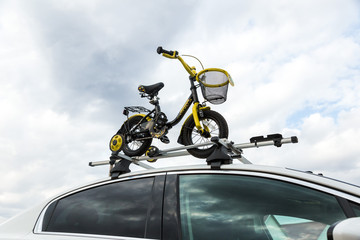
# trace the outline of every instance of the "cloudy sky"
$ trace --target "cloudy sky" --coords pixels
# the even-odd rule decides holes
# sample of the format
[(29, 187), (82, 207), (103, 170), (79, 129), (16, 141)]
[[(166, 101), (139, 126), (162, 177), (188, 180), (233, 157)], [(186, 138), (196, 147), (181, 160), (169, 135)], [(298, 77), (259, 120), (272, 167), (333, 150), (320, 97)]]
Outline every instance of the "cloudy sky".
[[(147, 0), (50, 0), (0, 0), (0, 156), (0, 222), (44, 199), (72, 186), (105, 177), (108, 170), (107, 166), (92, 168), (88, 167), (88, 161), (106, 160), (109, 156), (108, 142), (124, 120), (121, 109), (128, 105), (141, 105), (151, 108), (146, 100), (139, 97), (137, 90), (138, 84), (166, 83), (160, 94), (163, 111), (172, 119), (189, 94), (187, 75), (177, 60), (165, 59), (155, 52), (160, 45), (167, 49), (177, 50), (182, 54), (191, 54), (201, 59), (205, 67), (218, 67), (228, 70), (235, 82), (235, 87), (229, 89), (228, 102), (212, 107), (227, 118), (230, 130), (230, 139), (238, 143), (247, 142), (251, 136), (281, 133), (286, 137), (296, 135), (300, 142), (294, 145), (285, 145), (280, 149), (273, 147), (245, 150), (245, 156), (254, 163), (310, 170), (360, 185), (360, 2), (336, 0), (299, 1), (265, 0), (183, 1)], [(191, 158), (179, 158), (175, 163), (164, 160), (156, 164), (160, 166), (203, 161)], [(179, 127), (175, 127), (170, 134), (171, 146), (175, 146)], [(187, 59), (191, 65), (200, 66), (191, 59)]]

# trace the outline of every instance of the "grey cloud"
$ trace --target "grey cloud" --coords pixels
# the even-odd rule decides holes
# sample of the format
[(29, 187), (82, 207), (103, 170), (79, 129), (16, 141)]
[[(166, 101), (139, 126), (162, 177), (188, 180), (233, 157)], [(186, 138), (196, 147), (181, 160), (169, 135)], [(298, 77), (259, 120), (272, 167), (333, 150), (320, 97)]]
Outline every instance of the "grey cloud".
[(164, 5), (164, 1), (159, 1), (148, 3), (141, 1), (96, 1), (89, 4), (80, 1), (72, 5), (68, 2), (30, 1), (26, 6), (31, 14), (39, 36), (45, 56), (50, 60), (54, 77), (52, 81), (55, 88), (63, 93), (63, 97), (58, 104), (59, 109), (70, 111), (72, 115), (81, 110), (83, 104), (97, 98), (103, 99), (110, 108), (117, 108), (120, 93), (123, 104), (129, 104), (136, 94), (136, 87), (145, 79), (152, 74), (152, 70), (160, 61), (156, 53), (156, 46), (171, 42), (181, 30), (186, 28), (192, 18), (192, 10), (182, 3), (172, 3)]

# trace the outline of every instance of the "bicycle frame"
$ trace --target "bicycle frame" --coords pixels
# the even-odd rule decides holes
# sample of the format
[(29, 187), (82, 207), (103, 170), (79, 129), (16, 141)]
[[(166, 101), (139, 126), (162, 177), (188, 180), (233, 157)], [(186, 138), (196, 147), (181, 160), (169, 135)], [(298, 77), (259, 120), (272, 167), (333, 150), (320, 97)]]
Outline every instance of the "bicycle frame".
[[(168, 122), (166, 125), (169, 129), (178, 124), (183, 118), (189, 109), (192, 104), (193, 104), (192, 111), (192, 115), (194, 118), (195, 124), (198, 130), (201, 131), (202, 129), (199, 118), (198, 110), (208, 110), (211, 108), (207, 106), (207, 107), (199, 106), (198, 98), (196, 90), (196, 86), (195, 86), (192, 81), (193, 88), (192, 92), (177, 115), (173, 120)], [(151, 114), (155, 113), (155, 118), (161, 111), (159, 104), (156, 104), (154, 109), (152, 111), (145, 115), (146, 114), (139, 114), (144, 118), (142, 119), (147, 119)], [(140, 124), (144, 122), (143, 120), (138, 123), (139, 124)]]
[(179, 123), (183, 118), (193, 102), (194, 102), (192, 94), (191, 94), (184, 104), (183, 106), (176, 117), (171, 121), (166, 124), (168, 127), (172, 127)]
[[(187, 101), (185, 103), (183, 107), (175, 119), (169, 123), (171, 127), (177, 124), (183, 117), (189, 108), (192, 103), (194, 104), (192, 110), (192, 115), (194, 119), (195, 125), (198, 130), (201, 134), (205, 132), (200, 123), (198, 112), (199, 110), (199, 103), (198, 96), (196, 88), (197, 88), (194, 83), (196, 81), (196, 77), (197, 73), (195, 68), (190, 66), (181, 58), (175, 50), (172, 54), (172, 55), (168, 53), (163, 52), (162, 55), (165, 57), (172, 59), (178, 59), (181, 63), (190, 76), (189, 78), (191, 86), (191, 94)], [(200, 107), (200, 110), (206, 109), (210, 109), (210, 107)]]
[(194, 80), (191, 76), (190, 79), (191, 85), (191, 89), (192, 93), (191, 94), (179, 112), (175, 119), (169, 122), (168, 121), (168, 126), (171, 127), (177, 124), (181, 121), (192, 104), (193, 104), (192, 111), (192, 116), (193, 116), (196, 128), (202, 133), (204, 131), (200, 123), (199, 116), (199, 110), (209, 110), (210, 108), (211, 107), (206, 107), (200, 106), (199, 108), (199, 102), (197, 93), (196, 88), (197, 88), (194, 84)]
[[(190, 66), (179, 56), (175, 50), (171, 55), (163, 52), (163, 56), (169, 58), (174, 59), (178, 59), (189, 74), (189, 78), (191, 87), (191, 93), (176, 117), (171, 121), (165, 124), (169, 129), (176, 125), (181, 121), (192, 104), (193, 104), (192, 113), (189, 117), (193, 117), (196, 127), (200, 134), (202, 134), (206, 131), (202, 127), (200, 123), (199, 116), (199, 110), (209, 110), (211, 107), (204, 107), (200, 105), (197, 92), (197, 86), (193, 83), (196, 81), (196, 77), (197, 73), (195, 68)], [(151, 114), (155, 113), (155, 118), (161, 111), (160, 105), (156, 99), (152, 104), (155, 105), (155, 108), (147, 114), (137, 114), (144, 118), (136, 125), (139, 125), (145, 121), (143, 120), (149, 118)]]

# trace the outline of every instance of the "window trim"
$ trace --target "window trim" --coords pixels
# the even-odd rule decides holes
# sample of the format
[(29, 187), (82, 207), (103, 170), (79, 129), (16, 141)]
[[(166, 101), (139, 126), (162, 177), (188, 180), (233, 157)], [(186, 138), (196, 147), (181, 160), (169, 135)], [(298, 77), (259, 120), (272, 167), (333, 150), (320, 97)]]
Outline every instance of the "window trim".
[(163, 208), (162, 225), (162, 240), (182, 239), (181, 232), (180, 206), (179, 201), (179, 176), (176, 174), (170, 174), (172, 175), (167, 174), (164, 192)]
[(64, 236), (82, 238), (102, 239), (109, 239), (128, 240), (132, 239), (135, 240), (155, 240), (152, 238), (138, 238), (134, 237), (118, 236), (108, 235), (90, 234), (75, 233), (61, 232), (43, 232), (41, 233), (35, 233), (33, 234), (38, 234), (44, 236)]
[(347, 218), (356, 217), (355, 211), (354, 210), (351, 206), (349, 200), (341, 197), (335, 196), (337, 201), (338, 201), (338, 202), (344, 213)]
[[(162, 211), (163, 203), (163, 196), (165, 180), (166, 172), (161, 173), (145, 174), (144, 175), (132, 176), (122, 178), (114, 180), (108, 180), (92, 184), (87, 185), (83, 187), (76, 188), (58, 196), (48, 202), (39, 215), (39, 216), (33, 229), (33, 233), (36, 234), (47, 235), (66, 236), (89, 237), (94, 238), (117, 239), (153, 239), (151, 238), (141, 238), (121, 236), (106, 235), (78, 233), (59, 232), (55, 232), (43, 231), (42, 227), (45, 214), (50, 206), (54, 203), (62, 199), (74, 194), (94, 188), (111, 184), (115, 184), (120, 182), (129, 181), (137, 179), (149, 178), (154, 177), (154, 182), (153, 184), (151, 197), (154, 201), (153, 194), (154, 184), (158, 183), (162, 185), (161, 190), (162, 188), (161, 200), (162, 198), (160, 209)], [(160, 213), (160, 232), (162, 227), (162, 212)], [(148, 223), (148, 219), (146, 221), (146, 226)], [(149, 219), (149, 212), (147, 217)], [(157, 178), (158, 175), (161, 178)], [(159, 206), (159, 203), (155, 204)]]

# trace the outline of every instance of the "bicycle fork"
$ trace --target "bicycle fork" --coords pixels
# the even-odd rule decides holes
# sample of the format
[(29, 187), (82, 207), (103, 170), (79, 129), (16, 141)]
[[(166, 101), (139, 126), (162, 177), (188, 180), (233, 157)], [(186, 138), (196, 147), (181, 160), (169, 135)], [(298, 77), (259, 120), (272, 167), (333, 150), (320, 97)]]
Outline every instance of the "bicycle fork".
[(202, 127), (200, 123), (199, 115), (199, 113), (201, 117), (203, 109), (204, 110), (210, 110), (210, 107), (204, 106), (206, 107), (199, 107), (199, 102), (196, 102), (193, 104), (192, 113), (195, 125), (197, 129), (201, 135), (207, 134), (209, 131), (210, 130), (205, 128), (207, 128), (206, 126)]

